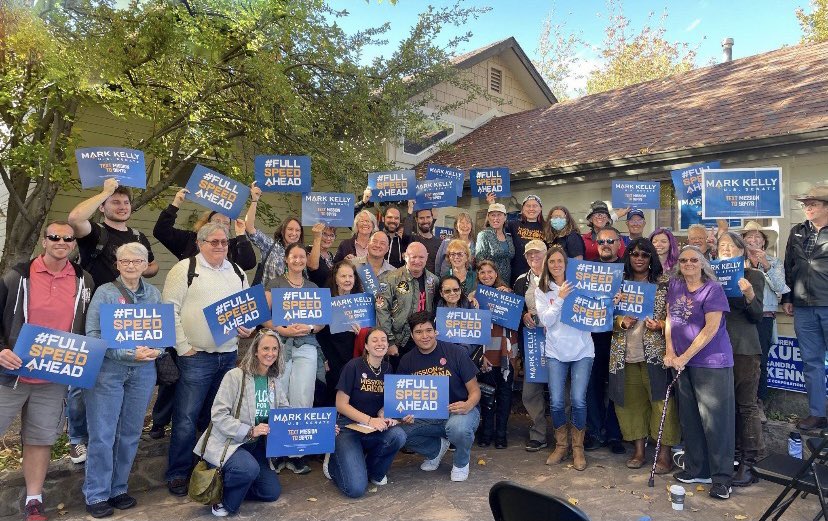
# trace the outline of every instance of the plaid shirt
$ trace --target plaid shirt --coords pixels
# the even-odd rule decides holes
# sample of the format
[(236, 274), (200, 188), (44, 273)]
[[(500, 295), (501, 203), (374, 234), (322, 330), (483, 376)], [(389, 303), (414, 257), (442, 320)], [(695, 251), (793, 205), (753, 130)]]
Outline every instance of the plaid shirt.
[(803, 248), (807, 258), (811, 257), (817, 241), (818, 235), (817, 231), (814, 225), (809, 221), (805, 221), (808, 233), (803, 242)]
[(262, 280), (262, 284), (266, 287), (268, 282), (277, 277), (285, 274), (286, 269), (284, 248), (279, 242), (275, 242), (273, 238), (265, 234), (261, 231), (257, 229), (254, 234), (248, 236), (251, 242), (259, 248), (263, 257), (264, 257), (270, 249), (270, 255), (265, 259), (261, 259), (264, 266)]

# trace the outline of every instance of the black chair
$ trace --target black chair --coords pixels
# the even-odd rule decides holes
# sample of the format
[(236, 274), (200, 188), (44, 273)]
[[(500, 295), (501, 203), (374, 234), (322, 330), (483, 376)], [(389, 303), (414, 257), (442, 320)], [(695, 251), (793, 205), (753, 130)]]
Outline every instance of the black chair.
[(810, 438), (807, 443), (811, 456), (805, 460), (798, 459), (785, 454), (774, 454), (759, 461), (753, 468), (753, 473), (762, 479), (785, 486), (783, 490), (761, 517), (759, 521), (765, 521), (773, 514), (773, 521), (777, 521), (798, 496), (803, 498), (810, 494), (816, 495), (820, 501), (821, 511), (813, 520), (816, 521), (823, 517), (828, 521), (828, 507), (825, 502), (828, 494), (828, 467), (825, 462), (828, 458), (828, 430), (823, 430), (818, 437)]
[(582, 511), (565, 500), (539, 492), (509, 481), (501, 481), (492, 486), (489, 493), (489, 503), (495, 521), (590, 521), (588, 516)]

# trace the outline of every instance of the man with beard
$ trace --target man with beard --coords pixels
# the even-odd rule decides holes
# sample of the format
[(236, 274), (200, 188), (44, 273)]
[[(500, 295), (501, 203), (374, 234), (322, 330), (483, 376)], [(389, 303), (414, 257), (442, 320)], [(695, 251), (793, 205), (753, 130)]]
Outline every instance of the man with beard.
[(423, 209), (412, 213), (413, 207), (413, 201), (409, 201), (409, 217), (407, 218), (406, 227), (410, 225), (413, 215), (413, 220), (416, 225), (416, 230), (412, 233), (410, 238), (411, 242), (418, 242), (424, 245), (428, 253), (428, 257), (426, 269), (434, 274), (437, 253), (442, 243), (441, 237), (433, 235), (434, 219), (433, 209)]
[(401, 224), (401, 210), (396, 206), (392, 205), (385, 209), (382, 221), (382, 228), (389, 238), (389, 248), (385, 258), (394, 268), (401, 268), (405, 263), (404, 254), (410, 242), (411, 238), (409, 234), (405, 234)]

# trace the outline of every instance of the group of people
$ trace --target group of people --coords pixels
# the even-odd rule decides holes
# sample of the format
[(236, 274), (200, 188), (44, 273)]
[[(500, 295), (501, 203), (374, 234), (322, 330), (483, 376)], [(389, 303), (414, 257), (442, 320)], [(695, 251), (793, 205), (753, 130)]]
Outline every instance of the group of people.
[[(0, 433), (21, 413), (26, 520), (45, 520), (42, 492), (51, 448), (61, 431), (66, 401), (72, 461), (87, 463), (83, 490), (87, 511), (96, 519), (137, 504), (126, 487), (156, 380), (158, 361), (169, 356), (179, 371), (177, 382), (159, 385), (149, 436), (162, 439), (172, 421), (166, 481), (170, 494), (186, 496), (189, 475), (197, 458), (222, 469), (223, 498), (211, 508), (216, 517), (237, 513), (244, 500), (276, 501), (281, 492), (277, 473), (285, 468), (300, 475), (312, 471), (305, 457), (268, 458), (265, 451), (270, 408), (335, 406), (338, 413), (335, 452), (324, 457), (323, 472), (346, 497), (362, 497), (370, 483), (384, 485), (394, 457), (402, 449), (423, 455), (422, 471), (436, 471), (449, 448), (453, 448), (451, 480), (467, 480), (472, 446), (506, 448), (515, 376), (521, 370), (523, 328), (543, 328), (548, 385), (522, 380), (522, 401), (531, 419), (525, 450), (535, 453), (547, 447), (547, 409), (551, 416), (555, 445), (545, 463), (555, 466), (571, 456), (574, 469), (587, 469), (586, 452), (605, 446), (619, 455), (634, 447), (626, 465), (635, 470), (646, 464), (646, 440), (663, 436), (655, 471), (661, 475), (673, 469), (672, 447), (684, 444), (684, 465), (673, 477), (685, 483), (711, 483), (710, 496), (726, 500), (733, 486), (748, 486), (756, 480), (750, 471), (761, 450), (762, 401), (766, 395), (766, 361), (774, 333), (778, 306), (794, 318), (804, 363), (811, 415), (799, 423), (801, 429), (825, 428), (824, 356), (828, 337), (828, 187), (817, 186), (799, 198), (807, 220), (792, 229), (783, 261), (769, 254), (767, 233), (756, 223), (712, 236), (702, 225), (693, 225), (683, 249), (669, 229), (659, 228), (645, 237), (645, 214), (636, 208), (611, 211), (601, 200), (591, 204), (584, 233), (566, 206), (555, 206), (545, 213), (539, 196), (526, 196), (516, 219), (508, 219), (506, 207), (490, 195), (485, 227), (477, 233), (471, 213), (457, 213), (452, 237), (444, 240), (434, 234), (434, 212), (409, 208), (406, 217), (395, 204), (372, 212), (368, 188), (355, 208), (353, 232), (334, 249), (336, 230), (319, 223), (307, 242), (299, 218), (285, 218), (273, 237), (255, 227), (261, 190), (253, 185), (247, 218), (234, 220), (217, 212), (206, 212), (191, 231), (174, 228), (185, 189), (160, 214), (152, 234), (180, 260), (169, 270), (161, 291), (147, 280), (159, 271), (147, 236), (130, 226), (131, 192), (109, 178), (100, 193), (78, 204), (64, 221), (52, 221), (44, 228), (41, 255), (6, 272), (0, 284), (0, 367), (19, 370), (22, 360), (11, 350), (24, 323), (95, 337), (101, 336), (101, 304), (171, 303), (174, 307), (176, 344), (168, 348), (108, 349), (94, 387), (79, 389), (22, 376), (0, 375)], [(210, 304), (250, 286), (245, 271), (257, 269), (252, 283), (271, 288), (329, 287), (332, 297), (364, 292), (357, 267), (368, 263), (379, 280), (375, 327), (332, 333), (329, 326), (302, 324), (238, 327), (238, 335), (217, 346), (202, 310)], [(566, 277), (566, 264), (572, 259), (624, 264), (624, 279), (656, 283), (655, 312), (644, 320), (618, 316), (611, 331), (589, 334), (561, 321), (563, 302), (574, 286)], [(457, 345), (438, 340), (433, 314), (438, 307), (473, 308), (480, 285), (526, 297), (518, 331), (494, 324), (486, 345)], [(443, 420), (386, 417), (383, 408), (384, 376), (390, 374), (449, 376), (449, 416)], [(714, 254), (720, 259), (743, 258), (747, 266), (738, 297), (726, 296), (709, 263)], [(667, 406), (663, 432), (658, 432), (666, 391), (677, 373), (676, 395)], [(612, 223), (624, 218), (628, 234), (622, 234)], [(103, 223), (89, 221), (97, 209), (103, 214)]]

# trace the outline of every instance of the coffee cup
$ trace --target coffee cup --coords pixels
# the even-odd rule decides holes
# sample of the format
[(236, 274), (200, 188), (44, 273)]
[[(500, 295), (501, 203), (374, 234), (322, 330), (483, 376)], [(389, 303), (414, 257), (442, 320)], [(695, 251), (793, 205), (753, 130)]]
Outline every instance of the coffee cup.
[(678, 485), (672, 485), (669, 490), (670, 490), (670, 499), (672, 506), (673, 510), (677, 510), (680, 511), (684, 509), (684, 503), (686, 494), (685, 487)]

